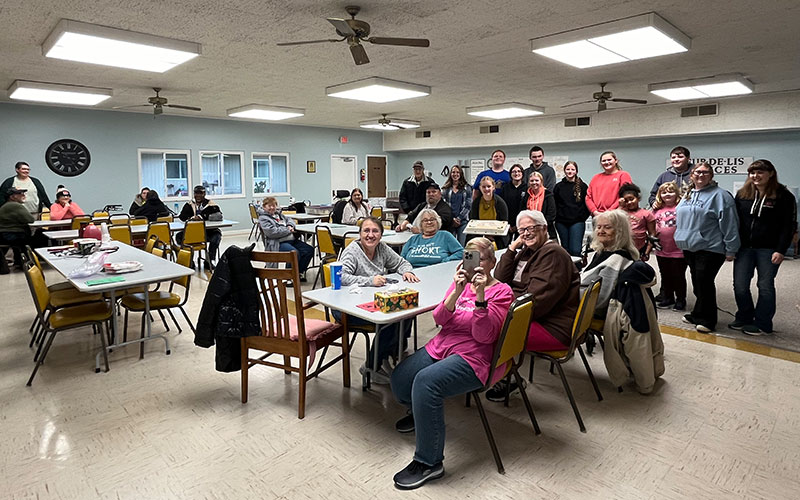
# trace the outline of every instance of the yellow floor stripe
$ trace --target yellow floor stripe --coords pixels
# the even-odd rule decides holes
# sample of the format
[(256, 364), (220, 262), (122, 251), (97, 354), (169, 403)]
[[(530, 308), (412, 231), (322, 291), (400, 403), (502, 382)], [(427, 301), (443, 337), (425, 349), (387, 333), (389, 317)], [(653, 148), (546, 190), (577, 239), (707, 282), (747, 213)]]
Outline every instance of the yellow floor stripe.
[(743, 340), (735, 339), (709, 334), (703, 334), (698, 332), (675, 327), (667, 325), (660, 324), (662, 333), (730, 348), (779, 359), (800, 363), (800, 353), (763, 345)]

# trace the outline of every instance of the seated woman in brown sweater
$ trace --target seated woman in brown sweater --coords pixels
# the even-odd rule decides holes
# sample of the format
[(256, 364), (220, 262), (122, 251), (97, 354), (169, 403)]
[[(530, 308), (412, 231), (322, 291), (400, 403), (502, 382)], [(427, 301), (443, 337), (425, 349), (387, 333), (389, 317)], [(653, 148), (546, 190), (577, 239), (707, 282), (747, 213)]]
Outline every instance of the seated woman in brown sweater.
[[(572, 326), (579, 303), (580, 275), (568, 252), (556, 242), (549, 239), (547, 221), (541, 211), (523, 209), (517, 217), (516, 224), (519, 237), (512, 242), (497, 264), (494, 273), (495, 278), (510, 285), (516, 298), (526, 292), (534, 295), (533, 315), (526, 346), (526, 350), (559, 350), (568, 348), (571, 338)], [(503, 401), (507, 392), (503, 380), (487, 392), (487, 399), (494, 401)], [(516, 383), (512, 383), (510, 390), (517, 390)]]

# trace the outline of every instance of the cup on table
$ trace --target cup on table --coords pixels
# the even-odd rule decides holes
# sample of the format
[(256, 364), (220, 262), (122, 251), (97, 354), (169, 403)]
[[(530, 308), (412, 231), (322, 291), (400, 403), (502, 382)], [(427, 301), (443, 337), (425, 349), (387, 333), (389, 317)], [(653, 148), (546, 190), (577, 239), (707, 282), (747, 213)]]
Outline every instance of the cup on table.
[(331, 286), (333, 290), (337, 290), (341, 289), (341, 285), (342, 265), (341, 263), (330, 263), (331, 281)]

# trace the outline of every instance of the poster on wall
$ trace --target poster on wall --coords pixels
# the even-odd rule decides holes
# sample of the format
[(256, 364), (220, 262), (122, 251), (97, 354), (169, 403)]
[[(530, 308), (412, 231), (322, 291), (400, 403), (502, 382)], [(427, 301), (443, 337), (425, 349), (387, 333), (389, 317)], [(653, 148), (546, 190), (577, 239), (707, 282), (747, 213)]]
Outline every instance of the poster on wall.
[(486, 160), (482, 159), (469, 159), (469, 181), (470, 185), (474, 184), (478, 175), (484, 170), (486, 169)]
[[(722, 175), (747, 175), (747, 167), (754, 161), (754, 157), (736, 156), (721, 156), (699, 155), (696, 157), (692, 157), (692, 163), (697, 164), (702, 162), (706, 162), (713, 168), (715, 176)], [(667, 168), (671, 166), (671, 161), (667, 157), (666, 164)]]
[(556, 181), (559, 182), (564, 176), (564, 164), (569, 160), (569, 156), (565, 155), (559, 156), (546, 156), (545, 161), (555, 170), (556, 176)]
[(522, 157), (507, 157), (504, 166), (506, 170), (510, 170), (513, 165), (517, 164), (522, 165), (523, 169), (527, 168), (530, 163), (529, 159)]

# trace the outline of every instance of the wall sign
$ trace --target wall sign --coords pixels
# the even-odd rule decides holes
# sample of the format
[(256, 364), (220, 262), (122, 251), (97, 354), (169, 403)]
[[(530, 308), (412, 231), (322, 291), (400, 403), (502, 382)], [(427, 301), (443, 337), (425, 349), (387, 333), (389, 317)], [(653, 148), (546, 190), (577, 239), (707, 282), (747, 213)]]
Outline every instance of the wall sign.
[[(699, 156), (690, 158), (694, 164), (705, 162), (709, 164), (714, 169), (714, 175), (747, 175), (747, 167), (754, 161), (754, 157), (733, 156), (729, 157), (715, 156)], [(671, 162), (667, 158), (667, 167), (671, 166)]]

